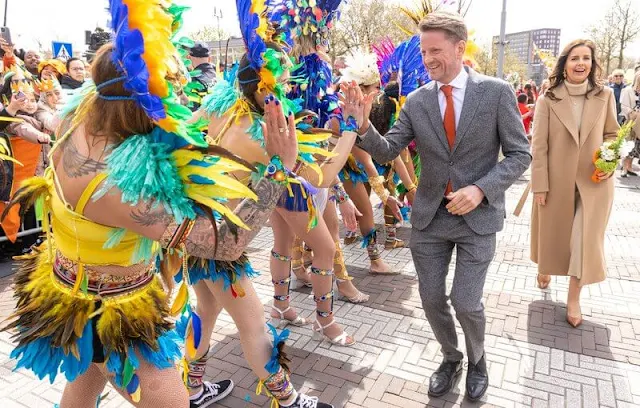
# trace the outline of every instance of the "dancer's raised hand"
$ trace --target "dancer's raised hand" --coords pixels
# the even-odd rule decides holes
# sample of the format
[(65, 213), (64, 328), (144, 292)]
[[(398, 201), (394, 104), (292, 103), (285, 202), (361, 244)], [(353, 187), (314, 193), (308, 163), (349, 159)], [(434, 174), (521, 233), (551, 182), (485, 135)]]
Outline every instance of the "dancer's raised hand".
[(265, 98), (264, 113), (264, 119), (265, 123), (262, 124), (265, 142), (265, 149), (270, 156), (278, 155), (286, 168), (291, 170), (295, 165), (298, 153), (298, 149), (294, 115), (290, 114), (288, 120), (285, 117), (282, 105), (279, 100), (272, 95)]

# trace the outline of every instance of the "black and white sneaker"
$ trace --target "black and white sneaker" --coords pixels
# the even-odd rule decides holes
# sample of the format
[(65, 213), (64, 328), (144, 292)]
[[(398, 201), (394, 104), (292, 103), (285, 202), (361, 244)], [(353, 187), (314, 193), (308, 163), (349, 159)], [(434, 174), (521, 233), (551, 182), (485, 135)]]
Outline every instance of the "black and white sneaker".
[(203, 393), (196, 399), (190, 399), (190, 408), (205, 408), (210, 406), (216, 402), (221, 400), (230, 394), (234, 387), (233, 381), (229, 379), (213, 383), (206, 381), (203, 382)]
[(300, 393), (294, 404), (286, 408), (334, 408), (333, 405), (321, 402), (318, 401), (318, 397), (313, 397)]

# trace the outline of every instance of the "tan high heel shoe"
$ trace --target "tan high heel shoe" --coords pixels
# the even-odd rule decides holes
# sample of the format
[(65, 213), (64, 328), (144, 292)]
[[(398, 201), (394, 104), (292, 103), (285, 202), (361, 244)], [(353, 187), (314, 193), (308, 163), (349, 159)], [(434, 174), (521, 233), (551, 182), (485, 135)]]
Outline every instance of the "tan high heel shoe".
[(568, 313), (566, 316), (566, 320), (570, 326), (571, 325), (573, 328), (577, 328), (583, 323), (583, 319), (581, 315), (579, 316), (570, 316)]
[(550, 275), (546, 275), (538, 274), (537, 277), (537, 282), (538, 288), (543, 289), (547, 289), (549, 286), (551, 281), (551, 277)]
[(583, 319), (579, 305), (578, 306), (578, 311), (579, 311), (577, 315), (573, 315), (569, 313), (569, 305), (567, 305), (566, 322), (574, 328), (578, 327), (583, 323)]

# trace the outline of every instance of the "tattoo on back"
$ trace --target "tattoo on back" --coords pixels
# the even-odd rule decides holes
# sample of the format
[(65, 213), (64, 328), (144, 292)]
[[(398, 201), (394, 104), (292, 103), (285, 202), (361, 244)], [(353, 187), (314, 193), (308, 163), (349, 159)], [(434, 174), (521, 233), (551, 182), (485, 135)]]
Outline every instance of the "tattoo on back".
[(105, 170), (107, 166), (105, 162), (98, 161), (83, 154), (79, 151), (71, 139), (70, 137), (64, 144), (63, 149), (64, 151), (62, 159), (63, 168), (69, 177), (74, 178), (80, 177), (96, 173), (99, 173)]

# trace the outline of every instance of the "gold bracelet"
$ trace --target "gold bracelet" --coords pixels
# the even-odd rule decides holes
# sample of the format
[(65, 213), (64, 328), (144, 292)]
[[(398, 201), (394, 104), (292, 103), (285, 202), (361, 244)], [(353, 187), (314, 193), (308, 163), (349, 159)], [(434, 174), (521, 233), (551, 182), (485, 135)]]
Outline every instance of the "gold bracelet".
[(375, 194), (379, 197), (382, 202), (386, 205), (388, 199), (390, 195), (386, 189), (383, 184), (384, 180), (384, 176), (379, 176), (375, 177), (372, 177), (368, 179), (370, 185)]

